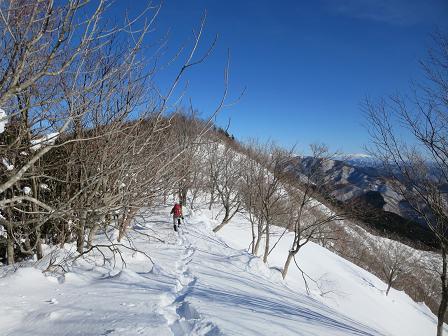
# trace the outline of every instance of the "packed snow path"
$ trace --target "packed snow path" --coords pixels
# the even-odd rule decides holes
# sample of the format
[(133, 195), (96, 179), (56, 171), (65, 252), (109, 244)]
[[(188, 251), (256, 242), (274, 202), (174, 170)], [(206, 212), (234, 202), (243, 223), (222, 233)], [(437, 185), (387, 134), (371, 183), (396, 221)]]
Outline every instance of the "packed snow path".
[[(324, 307), (308, 297), (301, 297), (287, 289), (280, 277), (273, 281), (271, 274), (264, 274), (257, 269), (265, 267), (258, 258), (254, 258), (244, 250), (234, 250), (223, 241), (211, 233), (209, 220), (196, 217), (181, 226), (175, 243), (184, 251), (173, 253), (179, 256), (174, 264), (176, 280), (175, 294), (168, 298), (164, 296), (163, 303), (170, 302), (163, 312), (174, 335), (264, 335), (349, 335), (377, 335), (377, 332), (344, 317), (337, 313), (326, 308), (326, 314), (321, 311)], [(171, 229), (170, 223), (167, 229)]]
[[(7, 268), (1, 269), (0, 288), (3, 303), (0, 307), (0, 335), (202, 335), (312, 335), (392, 335), (388, 332), (365, 324), (345, 316), (344, 312), (328, 306), (315, 296), (308, 296), (304, 292), (291, 287), (283, 280), (278, 270), (268, 268), (260, 259), (251, 255), (244, 249), (231, 248), (224, 240), (210, 231), (215, 224), (206, 214), (189, 217), (177, 234), (173, 230), (168, 208), (162, 208), (157, 213), (147, 214), (134, 224), (133, 243), (140, 250), (151, 256), (154, 265), (142, 254), (124, 250), (127, 267), (121, 268), (120, 259), (109, 258), (103, 266), (100, 252), (79, 261), (64, 278), (45, 276), (38, 269), (25, 267), (12, 274)], [(164, 242), (148, 238), (156, 233)], [(118, 267), (111, 267), (115, 261)]]

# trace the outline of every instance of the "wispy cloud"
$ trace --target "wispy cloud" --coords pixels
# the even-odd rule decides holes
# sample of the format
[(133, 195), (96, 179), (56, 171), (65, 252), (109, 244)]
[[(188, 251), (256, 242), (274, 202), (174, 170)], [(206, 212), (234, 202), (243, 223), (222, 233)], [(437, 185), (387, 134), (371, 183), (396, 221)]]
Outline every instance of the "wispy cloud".
[(360, 19), (364, 19), (398, 25), (411, 25), (423, 22), (429, 22), (438, 25), (438, 21), (444, 17), (448, 17), (448, 2), (445, 0), (324, 0), (326, 7), (332, 12), (337, 14)]

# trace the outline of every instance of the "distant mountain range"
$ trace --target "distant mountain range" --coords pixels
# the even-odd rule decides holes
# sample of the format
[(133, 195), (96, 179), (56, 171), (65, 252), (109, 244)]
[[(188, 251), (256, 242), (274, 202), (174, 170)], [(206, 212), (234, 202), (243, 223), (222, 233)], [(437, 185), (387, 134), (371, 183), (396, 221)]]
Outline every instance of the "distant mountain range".
[(337, 159), (355, 167), (365, 167), (376, 168), (380, 167), (380, 162), (374, 157), (368, 154), (358, 153), (356, 154), (347, 154), (343, 156), (338, 157)]
[(357, 209), (357, 218), (380, 231), (397, 234), (410, 239), (420, 241), (432, 246), (432, 234), (410, 209), (408, 202), (392, 188), (391, 179), (383, 172), (379, 163), (372, 157), (364, 154), (347, 156), (342, 160), (328, 160), (322, 161), (312, 157), (304, 157), (294, 159), (293, 165), (302, 165), (298, 171), (305, 171), (319, 165), (329, 179), (329, 186), (332, 196), (343, 206), (349, 206)]

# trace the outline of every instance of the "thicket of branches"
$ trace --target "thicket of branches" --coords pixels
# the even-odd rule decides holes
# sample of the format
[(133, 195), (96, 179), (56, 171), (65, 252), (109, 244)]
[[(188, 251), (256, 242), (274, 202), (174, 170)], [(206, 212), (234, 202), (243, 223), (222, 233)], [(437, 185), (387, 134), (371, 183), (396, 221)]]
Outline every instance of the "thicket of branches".
[[(216, 132), (209, 139), (210, 143), (202, 145), (202, 153), (205, 161), (198, 176), (202, 176), (201, 183), (196, 186), (209, 197), (209, 208), (216, 204), (222, 208), (221, 221), (212, 231), (218, 232), (238, 213), (247, 218), (251, 226), (252, 238), (249, 247), (252, 254), (256, 255), (261, 252), (265, 264), (270, 254), (287, 233), (293, 232), (294, 239), (286, 257), (282, 275), (286, 277), (291, 261), (294, 260), (300, 249), (310, 241), (324, 244), (335, 237), (335, 230), (329, 224), (344, 218), (345, 214), (338, 210), (332, 211), (321, 204), (322, 194), (330, 192), (329, 178), (322, 168), (333, 157), (325, 146), (311, 146), (312, 157), (318, 164), (312, 166), (300, 164), (302, 160), (309, 162), (308, 158), (295, 155), (293, 149), (286, 150), (272, 143), (264, 144), (251, 143), (242, 145), (234, 141), (232, 137), (223, 135), (223, 132)], [(270, 229), (274, 226), (284, 229), (279, 237), (275, 233), (275, 241)]]
[(127, 18), (122, 25), (111, 25), (104, 19), (110, 3), (106, 1), (73, 1), (0, 1), (0, 101), (2, 130), (0, 137), (1, 180), (0, 185), (0, 255), (9, 264), (35, 254), (39, 260), (43, 255), (42, 244), (61, 245), (75, 241), (79, 255), (94, 248), (96, 232), (113, 228), (119, 230), (115, 245), (123, 238), (132, 219), (140, 208), (154, 206), (172, 193), (186, 194), (191, 177), (190, 161), (203, 137), (209, 130), (211, 117), (223, 106), (227, 91), (227, 67), (224, 76), (224, 95), (208, 121), (201, 121), (194, 117), (194, 112), (182, 111), (171, 102), (183, 75), (191, 67), (200, 63), (208, 56), (214, 43), (205, 54), (195, 58), (205, 23), (205, 16), (193, 36), (191, 49), (179, 52), (171, 62), (182, 63), (168, 90), (162, 93), (152, 81), (159, 69), (158, 64), (161, 46), (151, 52), (146, 46), (149, 33), (156, 20), (161, 6), (149, 6), (135, 18)]

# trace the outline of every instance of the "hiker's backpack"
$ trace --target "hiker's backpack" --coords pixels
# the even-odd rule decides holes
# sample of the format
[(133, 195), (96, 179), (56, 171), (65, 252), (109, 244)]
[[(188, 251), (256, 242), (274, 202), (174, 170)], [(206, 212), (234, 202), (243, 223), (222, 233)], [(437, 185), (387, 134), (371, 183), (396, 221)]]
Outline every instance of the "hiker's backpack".
[(180, 204), (176, 203), (174, 206), (173, 211), (174, 217), (182, 217), (182, 206)]

